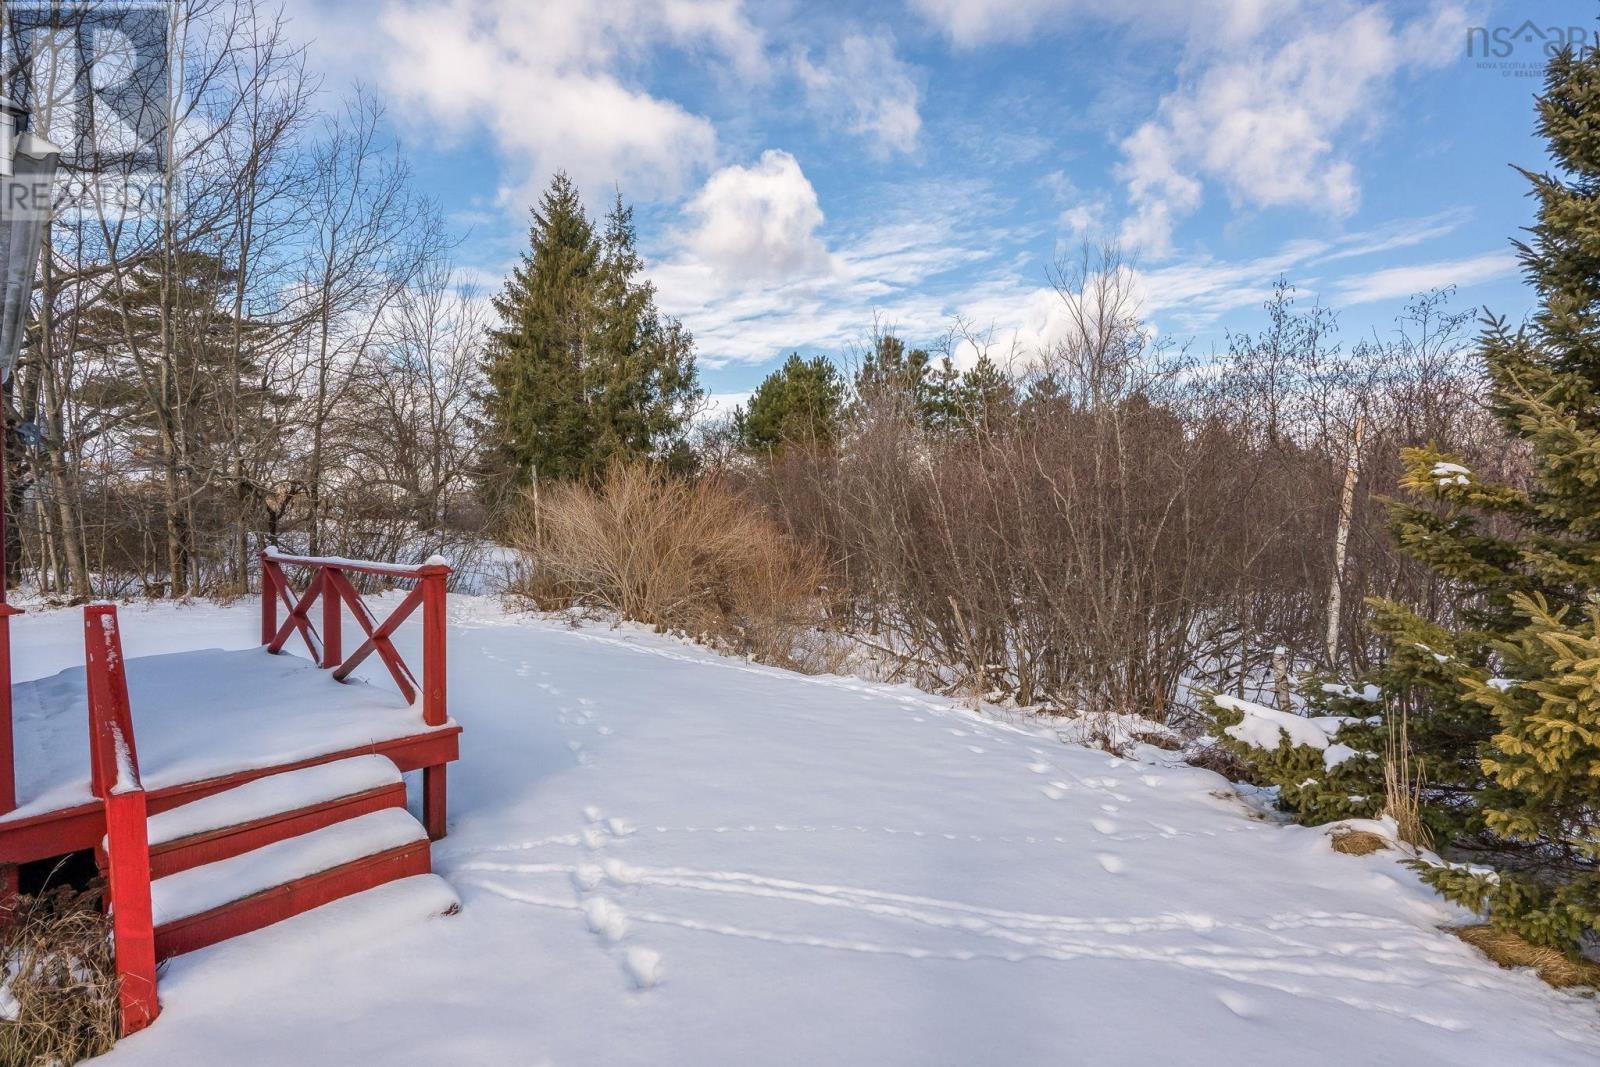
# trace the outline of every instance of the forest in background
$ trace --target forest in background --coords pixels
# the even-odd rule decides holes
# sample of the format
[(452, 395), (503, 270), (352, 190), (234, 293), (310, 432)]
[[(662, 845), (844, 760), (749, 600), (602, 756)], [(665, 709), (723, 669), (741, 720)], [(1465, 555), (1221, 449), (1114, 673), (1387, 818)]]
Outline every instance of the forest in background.
[(690, 327), (658, 312), (622, 198), (594, 220), (562, 177), (535, 210), (528, 255), (498, 295), (462, 286), (439, 206), (420, 196), (374, 102), (360, 94), (334, 112), (265, 5), (201, 3), (181, 6), (185, 108), (168, 178), (177, 209), (154, 217), (74, 215), (51, 226), (23, 357), (5, 395), (12, 578), (50, 598), (231, 596), (247, 591), (260, 547), (380, 559), (445, 552), (471, 569), (493, 540), (538, 524), (539, 496), (633, 460), (736, 491), (827, 574), (824, 620), (888, 651), (907, 677), (1030, 705), (1109, 708), (1166, 718), (1186, 677), (1236, 690), (1285, 671), (1369, 664), (1377, 649), (1357, 624), (1368, 594), (1396, 597), (1442, 619), (1449, 609), (1435, 581), (1399, 554), (1384, 529), (1381, 500), (1396, 488), (1400, 447), (1431, 442), (1514, 477), (1519, 455), (1486, 412), (1467, 319), (1444, 292), (1420, 294), (1387, 336), (1342, 340), (1331, 308), (1298, 305), (1286, 281), (1268, 304), (1266, 328), (1204, 355), (1153, 338), (1132, 292), (1132, 271), (1114, 249), (1088, 249), (1051, 273), (1069, 328), (1044, 351), (1002, 350), (975, 324), (868, 324), (856, 350), (784, 363), (732, 419), (703, 418)]

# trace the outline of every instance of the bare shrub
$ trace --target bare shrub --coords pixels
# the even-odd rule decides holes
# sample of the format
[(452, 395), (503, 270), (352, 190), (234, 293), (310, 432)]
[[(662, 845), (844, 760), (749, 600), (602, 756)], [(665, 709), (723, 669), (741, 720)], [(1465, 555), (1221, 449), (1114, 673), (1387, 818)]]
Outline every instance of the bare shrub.
[(824, 555), (839, 590), (834, 621), (920, 686), (963, 697), (1068, 712), (1142, 715), (1181, 728), (1200, 725), (1190, 694), (1207, 689), (1259, 700), (1290, 687), (1296, 674), (1364, 667), (1383, 653), (1359, 619), (1370, 595), (1393, 599), (1441, 622), (1463, 610), (1435, 578), (1399, 551), (1385, 527), (1384, 497), (1397, 489), (1399, 447), (1434, 441), (1501, 476), (1521, 462), (1481, 402), (1483, 382), (1463, 335), (1465, 316), (1446, 312), (1447, 292), (1424, 294), (1398, 319), (1396, 333), (1340, 349), (1333, 313), (1318, 307), (1298, 311), (1286, 283), (1267, 302), (1269, 327), (1257, 337), (1231, 337), (1228, 352), (1201, 359), (1157, 342), (1140, 318), (1136, 285), (1114, 249), (1092, 249), (1056, 270), (1050, 346), (994, 356), (970, 329), (953, 331), (947, 353), (974, 350), (1009, 369), (1010, 408), (964, 425), (928, 415), (915, 388), (858, 387), (835, 446), (721, 462), (745, 493), (763, 504), (789, 535)]
[(512, 543), (526, 559), (519, 591), (547, 607), (557, 601), (586, 603), (661, 629), (703, 638), (716, 646), (784, 666), (827, 670), (836, 660), (827, 639), (816, 632), (825, 619), (821, 595), (828, 575), (816, 554), (797, 547), (772, 522), (715, 477), (692, 482), (662, 474), (640, 464), (617, 464), (595, 485), (568, 482), (545, 492), (539, 502), (529, 498), (509, 529)]
[(63, 887), (37, 898), (19, 898), (12, 925), (0, 927), (0, 1005), (9, 1009), (0, 1025), (0, 1064), (22, 1067), (73, 1063), (108, 1051), (116, 1041), (118, 992), (108, 919), (99, 910), (95, 894), (79, 894)]

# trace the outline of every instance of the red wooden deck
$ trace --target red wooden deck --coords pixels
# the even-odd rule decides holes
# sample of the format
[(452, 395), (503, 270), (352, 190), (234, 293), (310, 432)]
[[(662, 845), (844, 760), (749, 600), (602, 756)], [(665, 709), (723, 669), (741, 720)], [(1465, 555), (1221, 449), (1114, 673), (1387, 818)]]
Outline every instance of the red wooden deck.
[[(331, 751), (312, 757), (245, 770), (147, 791), (148, 813), (155, 814), (265, 776), (373, 752), (391, 758), (402, 772), (441, 766), (459, 758), (459, 724), (402, 737)], [(105, 806), (94, 798), (79, 804), (17, 819), (0, 819), (0, 864), (16, 864), (59, 856), (67, 853), (96, 847), (106, 832)]]
[[(213, 943), (392, 879), (429, 870), (428, 841), (445, 836), (446, 765), (458, 758), (460, 728), (446, 712), (445, 584), (451, 569), (440, 560), (414, 566), (262, 553), (261, 651), (211, 651), (124, 659), (115, 607), (85, 607), (85, 668), (14, 687), (8, 685), (5, 600), (0, 599), (0, 829), (0, 922), (16, 887), (16, 865), (95, 848), (107, 880), (119, 971), (123, 978), (123, 1033), (141, 1029), (157, 1016), (155, 958)], [(409, 844), (306, 873), (290, 873), (250, 896), (155, 927), (151, 909), (152, 853), (146, 833), (146, 817), (273, 775), (373, 754), (387, 757), (399, 771), (422, 771), (422, 826), (400, 813)], [(398, 778), (391, 787), (285, 809), (281, 815), (226, 826), (175, 845), (173, 857), (157, 856), (155, 876), (204, 864), (256, 859), (252, 850), (373, 819), (405, 800)], [(350, 582), (350, 573), (415, 582), (386, 619), (378, 620)], [(422, 673), (419, 681), (394, 645), (394, 633), (421, 608)], [(350, 677), (357, 667), (375, 653), (398, 692)], [(353, 655), (342, 656), (342, 625), (347, 612), (365, 637)], [(313, 661), (278, 653), (298, 635)], [(297, 594), (285, 568), (310, 573), (303, 593)]]

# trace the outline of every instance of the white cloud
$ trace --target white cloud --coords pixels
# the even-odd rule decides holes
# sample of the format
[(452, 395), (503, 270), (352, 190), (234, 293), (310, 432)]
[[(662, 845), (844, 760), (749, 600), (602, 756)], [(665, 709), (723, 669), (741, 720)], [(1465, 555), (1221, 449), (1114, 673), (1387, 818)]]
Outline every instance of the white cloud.
[[(1331, 264), (1420, 244), (1453, 231), (1465, 220), (1460, 215), (1441, 215), (1342, 235), (1336, 238), (1290, 240), (1265, 254), (1231, 262), (1204, 255), (1186, 257), (1154, 268), (1127, 267), (1127, 289), (1142, 316), (1181, 340), (1214, 327), (1219, 319), (1232, 312), (1259, 307), (1271, 297), (1275, 282), (1284, 275), (1305, 294), (1320, 295), (1336, 308), (1363, 302), (1404, 299), (1414, 293), (1449, 284), (1467, 285), (1506, 275), (1515, 267), (1514, 257), (1498, 254), (1419, 266), (1357, 273), (1327, 280), (1316, 273)], [(992, 355), (1026, 364), (1070, 332), (1069, 307), (1054, 289), (1037, 284), (1016, 272), (965, 291), (954, 310), (990, 338)], [(966, 345), (958, 354), (965, 365), (975, 360), (977, 351)]]
[(1225, 47), (1191, 41), (1191, 56), (1178, 88), (1162, 99), (1154, 116), (1123, 140), (1119, 176), (1124, 180), (1133, 212), (1123, 227), (1122, 241), (1155, 257), (1169, 253), (1173, 225), (1200, 206), (1203, 179), (1220, 184), (1234, 205), (1252, 208), (1303, 205), (1338, 218), (1352, 213), (1360, 201), (1357, 174), (1342, 144), (1375, 126), (1395, 77), (1404, 71), (1440, 65), (1452, 56), (1450, 42), (1458, 42), (1467, 17), (1457, 8), (1448, 4), (1398, 26), (1379, 3), (1321, 11), (1318, 18), (1287, 22)]
[(920, 92), (911, 68), (896, 56), (894, 41), (887, 33), (870, 35), (855, 33), (845, 36), (833, 49), (816, 61), (804, 50), (795, 56), (796, 72), (806, 92), (808, 106), (826, 120), (842, 122), (850, 132), (869, 138), (878, 151), (885, 155), (893, 151), (909, 153), (916, 149), (922, 123), (919, 111)]
[(816, 193), (794, 157), (785, 151), (767, 150), (753, 167), (731, 165), (714, 173), (685, 209), (694, 223), (684, 242), (700, 262), (728, 281), (739, 283), (792, 281), (830, 272), (833, 266), (827, 250), (816, 231), (824, 219)]
[(704, 397), (702, 408), (697, 412), (697, 418), (702, 422), (711, 422), (731, 416), (737, 408), (747, 405), (753, 393), (753, 389), (736, 392), (710, 393)]
[(1110, 5), (1101, 0), (911, 0), (911, 7), (946, 34), (958, 47), (971, 48), (1000, 43), (1028, 43), (1040, 35), (1073, 33), (1087, 20), (1117, 22), (1151, 36), (1172, 36), (1201, 32), (1214, 39), (1231, 40), (1251, 35), (1270, 19), (1291, 14), (1297, 5), (1293, 0), (1215, 0), (1203, 4), (1192, 0), (1146, 0), (1138, 4)]
[(1517, 256), (1509, 252), (1494, 252), (1452, 260), (1392, 267), (1344, 279), (1336, 284), (1335, 292), (1340, 303), (1351, 305), (1386, 300), (1401, 299), (1436, 288), (1451, 286), (1464, 287), (1514, 275), (1520, 269)]
[(583, 3), (528, 3), (521, 0), (388, 0), (379, 8), (292, 0), (291, 8), (301, 29), (319, 33), (328, 65), (342, 73), (368, 73), (390, 93), (395, 121), (445, 144), (481, 129), (491, 135), (503, 157), (501, 198), (519, 208), (530, 202), (556, 168), (565, 169), (590, 196), (609, 192), (616, 181), (633, 201), (671, 198), (683, 192), (715, 159), (717, 137), (711, 121), (638, 85), (634, 76), (662, 49), (678, 49), (712, 57), (749, 80), (762, 77), (764, 41), (736, 0), (587, 0)]
[[(885, 197), (885, 209), (870, 227), (824, 243), (807, 200), (816, 196), (789, 155), (769, 151), (756, 166), (728, 168), (714, 176), (690, 207), (691, 226), (674, 233), (671, 244), (654, 255), (648, 268), (663, 309), (692, 325), (703, 364), (714, 368), (731, 362), (762, 363), (795, 349), (843, 350), (866, 335), (876, 315), (888, 328), (941, 329), (953, 309), (935, 289), (941, 276), (963, 291), (972, 288), (972, 272), (995, 258), (994, 240), (1008, 236), (1003, 229), (987, 225), (990, 206), (978, 187), (969, 184), (925, 183), (899, 187)], [(806, 208), (788, 213), (805, 223), (798, 226), (760, 224), (775, 188)], [(708, 233), (707, 218), (723, 219)]]

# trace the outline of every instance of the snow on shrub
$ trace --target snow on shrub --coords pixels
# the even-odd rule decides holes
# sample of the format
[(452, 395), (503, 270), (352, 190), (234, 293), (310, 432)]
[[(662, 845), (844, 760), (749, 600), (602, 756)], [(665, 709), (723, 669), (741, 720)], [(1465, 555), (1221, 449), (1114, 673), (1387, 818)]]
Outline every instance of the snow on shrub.
[(1356, 717), (1332, 715), (1305, 717), (1220, 693), (1208, 699), (1218, 743), (1246, 764), (1254, 777), (1278, 787), (1280, 803), (1308, 823), (1375, 816), (1385, 803), (1383, 795), (1373, 795), (1363, 783), (1370, 781), (1370, 773), (1361, 768), (1376, 755), (1340, 739), (1345, 728), (1371, 725)]

